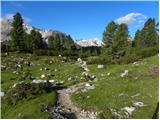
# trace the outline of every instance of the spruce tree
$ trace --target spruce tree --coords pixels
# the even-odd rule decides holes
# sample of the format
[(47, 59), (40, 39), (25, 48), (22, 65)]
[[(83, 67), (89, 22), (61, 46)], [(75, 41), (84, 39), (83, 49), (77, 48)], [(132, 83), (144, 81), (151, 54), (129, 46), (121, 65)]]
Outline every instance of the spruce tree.
[(142, 47), (149, 47), (154, 46), (158, 44), (159, 39), (157, 31), (157, 27), (156, 24), (155, 19), (149, 18), (145, 23), (143, 29), (141, 31), (141, 35), (142, 39), (141, 37), (141, 43), (142, 43), (144, 44), (140, 46)]
[(141, 41), (141, 31), (139, 30), (137, 30), (135, 34), (134, 40), (133, 43), (133, 47), (141, 47), (143, 43), (142, 42), (144, 41)]
[(23, 24), (23, 20), (20, 13), (17, 13), (13, 16), (13, 20), (11, 33), (12, 47), (13, 50), (22, 51), (24, 51), (25, 46), (24, 41), (24, 33)]
[(114, 36), (113, 37), (113, 41), (111, 47), (112, 54), (114, 58), (121, 58), (119, 57), (124, 56), (128, 46), (129, 46), (128, 37), (129, 39), (128, 28), (126, 24), (120, 24)]
[(31, 52), (29, 53), (33, 52), (32, 43), (32, 39), (30, 34), (25, 33), (24, 35), (25, 43), (25, 51), (27, 52)]
[(48, 48), (50, 49), (54, 49), (54, 37), (53, 36), (49, 36), (48, 41)]
[(33, 50), (36, 49), (43, 49), (44, 48), (44, 44), (42, 36), (39, 32), (34, 29), (36, 28), (32, 29), (30, 34), (31, 36), (32, 42), (32, 46)]
[(104, 31), (103, 33), (103, 37), (102, 41), (103, 43), (103, 47), (109, 47), (111, 45), (113, 37), (117, 28), (117, 24), (113, 21), (111, 21), (107, 26)]
[(60, 50), (61, 48), (61, 42), (59, 34), (56, 34), (54, 42), (54, 47), (56, 50)]

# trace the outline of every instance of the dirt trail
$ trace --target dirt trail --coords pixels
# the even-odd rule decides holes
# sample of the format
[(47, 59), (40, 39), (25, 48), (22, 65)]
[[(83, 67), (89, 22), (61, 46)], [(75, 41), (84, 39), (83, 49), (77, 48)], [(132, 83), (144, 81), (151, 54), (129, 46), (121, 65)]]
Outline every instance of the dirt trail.
[(71, 86), (68, 88), (60, 90), (57, 91), (58, 95), (58, 103), (64, 107), (64, 108), (72, 110), (70, 111), (76, 114), (75, 115), (77, 119), (82, 119), (80, 118), (84, 116), (81, 115), (81, 112), (79, 108), (75, 106), (71, 100), (70, 96), (71, 94), (72, 93), (76, 91), (80, 88), (78, 85), (75, 85)]
[(86, 84), (84, 83), (79, 83), (81, 84), (71, 86), (71, 87), (60, 90), (57, 91), (58, 95), (58, 103), (66, 109), (68, 109), (73, 113), (74, 113), (77, 119), (88, 119), (86, 118), (91, 119), (89, 118), (93, 119), (97, 117), (96, 116), (94, 112), (86, 111), (82, 110), (82, 111), (76, 106), (75, 105), (71, 100), (70, 96), (72, 92), (73, 93), (77, 91), (77, 90), (81, 88), (83, 84)]

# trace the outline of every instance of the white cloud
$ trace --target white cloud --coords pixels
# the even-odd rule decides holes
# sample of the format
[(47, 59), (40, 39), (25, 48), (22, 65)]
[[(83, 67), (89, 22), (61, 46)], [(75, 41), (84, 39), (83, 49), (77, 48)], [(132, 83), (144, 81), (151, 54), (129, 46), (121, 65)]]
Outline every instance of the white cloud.
[[(10, 14), (12, 13), (8, 14), (4, 15), (6, 16), (2, 16), (4, 17), (0, 19), (2, 19), (5, 18), (3, 19), (13, 20), (13, 18), (14, 14)], [(23, 19), (25, 23), (29, 23), (33, 20), (27, 17), (23, 16), (22, 16)]]
[(134, 24), (135, 23), (139, 23), (139, 24), (144, 22), (147, 17), (144, 15), (140, 13), (130, 13), (117, 19), (116, 20), (117, 23), (119, 24), (124, 23), (128, 25)]

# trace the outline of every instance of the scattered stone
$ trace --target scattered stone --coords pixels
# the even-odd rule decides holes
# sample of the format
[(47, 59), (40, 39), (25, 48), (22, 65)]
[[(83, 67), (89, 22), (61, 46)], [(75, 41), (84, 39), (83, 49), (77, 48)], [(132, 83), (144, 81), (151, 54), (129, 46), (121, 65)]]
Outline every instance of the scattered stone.
[(98, 65), (97, 68), (100, 69), (104, 68), (104, 65)]
[(75, 77), (72, 76), (68, 78), (69, 81), (74, 80), (75, 80)]
[(84, 72), (83, 71), (82, 76), (84, 76), (88, 77), (89, 75), (89, 73), (88, 72)]
[(45, 67), (44, 70), (49, 70), (49, 68)]
[(80, 119), (96, 119), (97, 117), (97, 112), (94, 112), (82, 110), (80, 113), (80, 117), (79, 115)]
[(19, 84), (21, 84), (25, 81), (21, 81), (17, 83), (16, 83), (11, 87), (14, 88)]
[(110, 76), (111, 73), (109, 73), (111, 72), (107, 73), (107, 76)]
[(106, 75), (102, 74), (101, 73), (101, 77), (104, 77)]
[(124, 73), (123, 73), (119, 76), (124, 77), (128, 76), (128, 70), (125, 70)]
[(43, 74), (42, 73), (41, 78), (44, 78), (47, 77)]
[(133, 65), (138, 66), (139, 66), (139, 63), (138, 62), (134, 62)]
[(46, 83), (48, 81), (44, 80), (39, 80), (35, 79), (30, 83)]
[(96, 76), (94, 75), (92, 75), (91, 78), (92, 80), (96, 80)]
[(53, 83), (54, 82), (56, 81), (54, 80), (49, 80), (49, 82)]
[(77, 60), (81, 65), (83, 62), (81, 58), (78, 58)]
[(64, 81), (58, 81), (54, 84), (59, 85), (63, 85), (64, 83)]
[(2, 97), (6, 94), (4, 92), (0, 92), (0, 96)]
[(87, 98), (90, 98), (90, 96), (87, 96)]
[(86, 83), (84, 89), (80, 90), (83, 92), (86, 92), (90, 90), (95, 88), (95, 86), (88, 83)]
[(6, 68), (6, 66), (2, 65), (1, 66), (1, 70), (5, 70)]
[(137, 108), (145, 106), (144, 105), (144, 103), (142, 102), (137, 102), (133, 103), (133, 106)]
[(130, 115), (132, 115), (132, 114), (135, 109), (135, 107), (125, 107), (121, 109), (124, 110)]

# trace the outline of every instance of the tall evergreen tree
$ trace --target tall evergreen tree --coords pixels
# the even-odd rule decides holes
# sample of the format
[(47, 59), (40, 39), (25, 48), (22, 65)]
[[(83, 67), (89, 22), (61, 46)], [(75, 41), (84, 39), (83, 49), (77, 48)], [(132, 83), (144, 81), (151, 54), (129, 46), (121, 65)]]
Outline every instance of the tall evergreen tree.
[(142, 35), (141, 43), (142, 43), (144, 44), (140, 46), (144, 47), (148, 47), (153, 46), (157, 44), (158, 44), (159, 38), (157, 31), (157, 27), (156, 24), (155, 19), (149, 18), (145, 23), (143, 29), (141, 31), (141, 37)]
[(39, 32), (34, 29), (36, 28), (32, 29), (30, 35), (31, 35), (32, 43), (32, 48), (35, 49), (43, 49), (44, 48), (44, 44), (42, 36)]
[(61, 48), (61, 42), (59, 34), (56, 34), (54, 42), (54, 47), (56, 50), (60, 50)]
[(24, 41), (25, 45), (25, 51), (27, 52), (31, 52), (29, 53), (33, 52), (32, 43), (32, 39), (30, 34), (25, 33), (24, 35), (25, 43)]
[(13, 20), (11, 33), (12, 47), (13, 50), (24, 51), (25, 46), (24, 41), (24, 32), (23, 25), (23, 21), (22, 17), (20, 13), (17, 13), (13, 16)]
[(132, 45), (134, 46), (132, 47), (142, 47), (140, 46), (144, 43), (141, 43), (144, 41), (141, 41), (141, 31), (139, 30), (137, 30), (135, 34), (134, 40)]
[(118, 57), (124, 56), (128, 46), (129, 46), (129, 42), (128, 40), (129, 36), (128, 32), (128, 28), (126, 24), (120, 24), (114, 36), (113, 37), (113, 41), (111, 47), (112, 54), (114, 58), (120, 58)]
[(48, 48), (50, 49), (54, 49), (54, 36), (49, 36), (48, 41)]
[(113, 37), (117, 28), (117, 24), (113, 21), (111, 21), (107, 26), (104, 31), (103, 34), (103, 39), (102, 40), (104, 48), (105, 47), (109, 47), (111, 45)]

